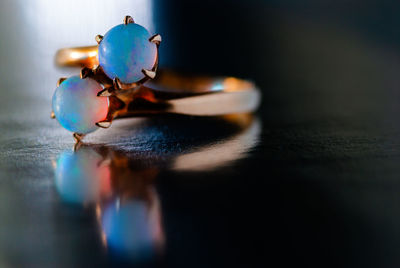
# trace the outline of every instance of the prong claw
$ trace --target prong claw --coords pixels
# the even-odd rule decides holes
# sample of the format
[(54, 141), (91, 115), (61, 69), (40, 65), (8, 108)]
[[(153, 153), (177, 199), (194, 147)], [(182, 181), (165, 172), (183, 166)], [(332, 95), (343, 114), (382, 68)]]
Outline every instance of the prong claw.
[(97, 96), (100, 97), (108, 97), (112, 95), (112, 92), (114, 88), (106, 88), (98, 92)]
[(142, 73), (147, 77), (151, 79), (155, 78), (156, 74), (156, 72), (154, 71), (143, 69), (142, 68)]
[(50, 115), (51, 119), (55, 119), (56, 117), (54, 111), (52, 111)]
[(162, 40), (161, 35), (157, 34), (149, 38), (149, 41), (157, 45), (161, 45), (160, 44)]
[(124, 17), (123, 23), (126, 25), (132, 23), (134, 23), (134, 21), (132, 17), (128, 15)]
[(76, 143), (80, 143), (84, 137), (85, 135), (86, 134), (73, 133), (73, 137)]
[(101, 128), (109, 128), (111, 126), (111, 122), (109, 121), (100, 121), (102, 122), (97, 122), (96, 125)]
[(119, 91), (121, 89), (119, 77), (118, 79), (117, 77), (113, 79), (113, 86), (115, 90)]
[(101, 65), (95, 65), (94, 67), (93, 65), (92, 72), (95, 76), (99, 71), (101, 67), (99, 66)]
[(91, 69), (87, 67), (83, 67), (80, 72), (80, 78), (83, 79), (93, 74), (93, 73), (92, 69)]
[(99, 45), (101, 41), (102, 41), (103, 37), (102, 35), (96, 35), (95, 40)]
[(58, 79), (60, 80), (57, 81), (57, 87), (59, 87), (61, 83), (67, 79), (66, 77), (62, 77)]

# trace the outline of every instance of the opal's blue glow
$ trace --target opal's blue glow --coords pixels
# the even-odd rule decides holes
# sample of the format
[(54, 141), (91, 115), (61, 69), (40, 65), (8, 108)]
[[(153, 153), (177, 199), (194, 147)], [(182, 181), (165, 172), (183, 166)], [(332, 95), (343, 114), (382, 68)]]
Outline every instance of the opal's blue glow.
[(78, 76), (72, 76), (61, 83), (59, 87), (56, 89), (52, 99), (52, 107), (57, 120), (65, 128), (70, 131), (82, 134), (86, 134), (94, 131), (99, 128), (94, 124), (105, 119), (108, 112), (108, 97), (97, 97), (97, 93), (103, 89), (101, 85), (93, 79), (89, 78), (82, 79)]
[(111, 205), (105, 209), (102, 219), (102, 227), (107, 239), (107, 244), (115, 255), (131, 259), (142, 260), (152, 258), (156, 253), (155, 238), (154, 234), (157, 223), (152, 221), (152, 219), (149, 214), (148, 204), (144, 201), (136, 199), (131, 199), (120, 206)]
[(61, 197), (64, 202), (83, 205), (86, 204), (94, 203), (107, 196), (111, 195), (110, 174), (109, 166), (99, 165), (103, 159), (101, 156), (92, 149), (88, 148), (79, 148), (81, 149), (75, 152), (71, 151), (65, 151), (58, 157), (55, 173), (55, 185)]
[(98, 52), (99, 62), (104, 71), (111, 79), (118, 78), (124, 83), (132, 83), (140, 80), (145, 77), (141, 69), (146, 69), (151, 70), (156, 62), (157, 52), (157, 48), (155, 44), (150, 42), (149, 39), (151, 36), (149, 32), (143, 27), (135, 23), (131, 23), (126, 25), (122, 24), (114, 27), (107, 32), (99, 45)]

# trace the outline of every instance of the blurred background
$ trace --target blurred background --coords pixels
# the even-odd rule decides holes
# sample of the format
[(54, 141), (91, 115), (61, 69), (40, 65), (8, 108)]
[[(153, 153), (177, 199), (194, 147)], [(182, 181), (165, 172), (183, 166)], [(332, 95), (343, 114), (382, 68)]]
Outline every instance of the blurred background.
[[(273, 0), (221, 1), (146, 0), (92, 1), (2, 0), (0, 7), (0, 267), (98, 267), (121, 266), (158, 267), (205, 267), (239, 266), (253, 267), (305, 265), (311, 267), (398, 267), (400, 263), (400, 149), (400, 126), (398, 119), (400, 108), (400, 3), (388, 0), (284, 1)], [(96, 44), (93, 38), (120, 23), (125, 15), (129, 15), (151, 32), (162, 34), (163, 40), (160, 49), (160, 66), (182, 72), (236, 76), (254, 81), (263, 93), (262, 105), (255, 115), (236, 115), (229, 118), (199, 118), (168, 116), (161, 118), (120, 120), (108, 130), (100, 130), (87, 138), (88, 144), (76, 152), (72, 151), (73, 141), (70, 134), (49, 118), (52, 95), (59, 77), (78, 73), (77, 69), (55, 67), (54, 56), (58, 48)]]

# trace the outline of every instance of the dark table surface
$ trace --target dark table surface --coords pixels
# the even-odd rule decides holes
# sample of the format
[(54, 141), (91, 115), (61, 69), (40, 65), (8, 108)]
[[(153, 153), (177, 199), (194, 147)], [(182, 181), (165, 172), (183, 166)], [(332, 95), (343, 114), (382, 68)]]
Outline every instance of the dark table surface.
[[(118, 1), (114, 3), (83, 1), (2, 1), (0, 8), (0, 267), (100, 267), (107, 266), (230, 267), (279, 267), (304, 265), (315, 267), (398, 267), (400, 263), (400, 75), (400, 31), (399, 4), (389, 1), (304, 1), (301, 5), (296, 1), (214, 1)], [(233, 75), (251, 79), (256, 82), (263, 94), (262, 106), (253, 117), (240, 116), (233, 121), (220, 118), (198, 118), (174, 116), (120, 120), (107, 130), (100, 130), (88, 137), (87, 144), (74, 153), (72, 136), (49, 117), (51, 97), (57, 78), (78, 72), (74, 69), (59, 69), (54, 66), (53, 57), (58, 47), (93, 44), (95, 35), (103, 33), (127, 14), (133, 15), (138, 22), (163, 34), (161, 66), (181, 70), (220, 75)]]

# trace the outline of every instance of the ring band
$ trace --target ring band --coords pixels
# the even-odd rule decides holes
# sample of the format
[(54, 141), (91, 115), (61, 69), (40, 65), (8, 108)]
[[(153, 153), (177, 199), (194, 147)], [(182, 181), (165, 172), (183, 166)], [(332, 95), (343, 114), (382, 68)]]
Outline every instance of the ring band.
[(258, 108), (260, 101), (260, 93), (255, 84), (249, 81), (231, 77), (186, 76), (166, 70), (158, 71), (158, 49), (162, 40), (159, 34), (152, 35), (142, 26), (135, 23), (132, 17), (125, 16), (124, 23), (113, 27), (103, 36), (98, 34), (95, 39), (98, 45), (60, 49), (56, 54), (55, 61), (58, 66), (81, 66), (80, 76), (59, 79), (52, 101), (53, 110), (51, 116), (56, 119), (67, 130), (74, 132), (74, 137), (78, 143), (87, 134), (94, 131), (99, 127), (108, 128), (114, 119), (123, 117), (142, 116), (161, 114), (179, 114), (195, 116), (217, 116), (253, 112)]
[[(171, 71), (163, 70), (158, 70), (156, 78), (142, 87), (140, 94), (125, 94), (121, 97), (127, 108), (118, 112), (115, 118), (128, 116), (170, 113), (200, 116), (214, 116), (238, 113), (243, 113), (252, 112), (258, 107), (260, 100), (260, 93), (255, 84), (249, 81), (232, 77), (184, 76)], [(58, 50), (55, 60), (58, 66), (71, 66), (92, 68), (98, 65), (97, 46), (66, 48)], [(148, 96), (152, 95), (152, 101), (146, 102), (142, 102), (141, 105), (131, 105), (137, 96)]]

